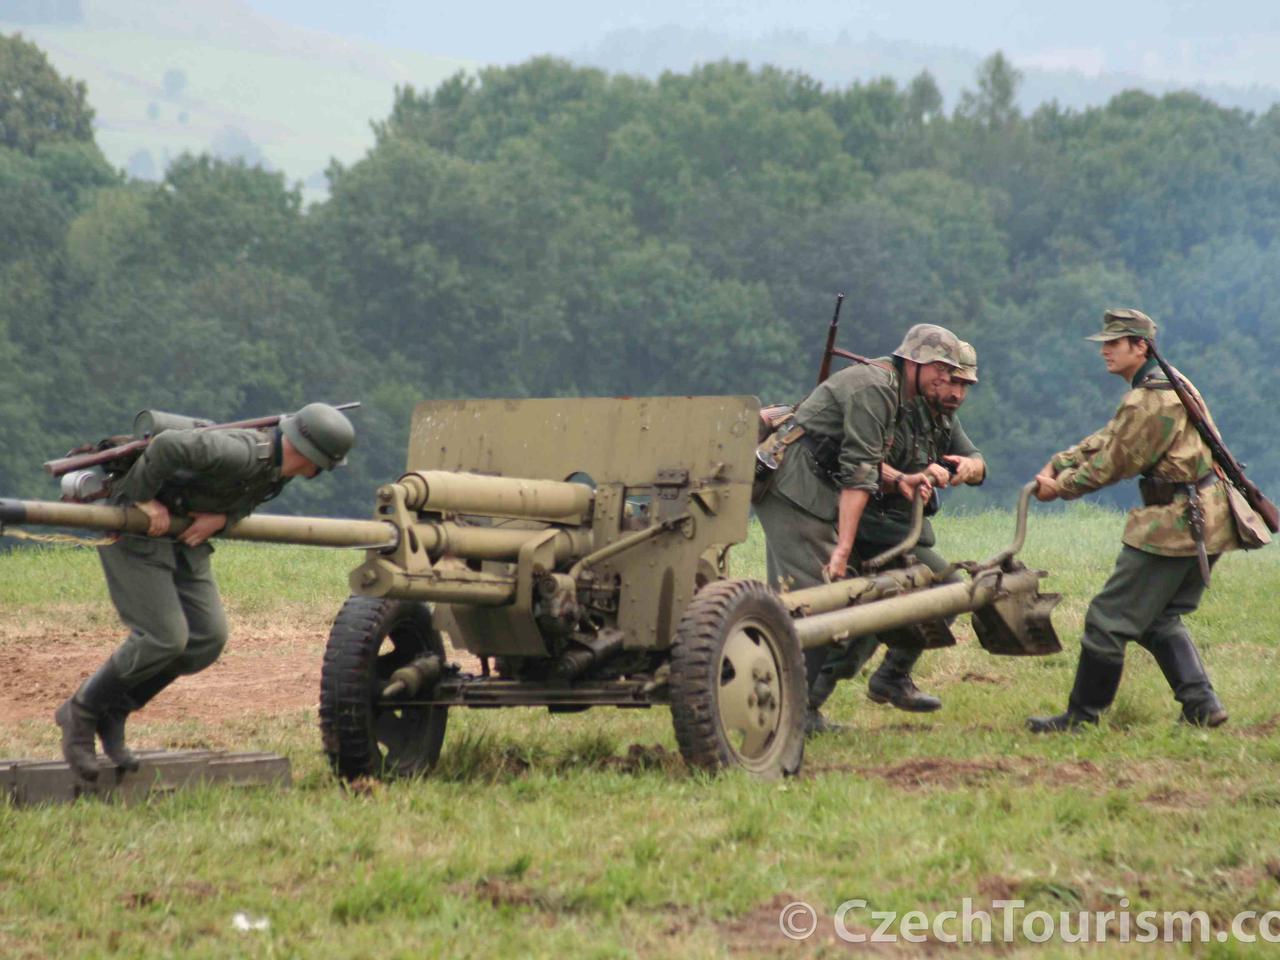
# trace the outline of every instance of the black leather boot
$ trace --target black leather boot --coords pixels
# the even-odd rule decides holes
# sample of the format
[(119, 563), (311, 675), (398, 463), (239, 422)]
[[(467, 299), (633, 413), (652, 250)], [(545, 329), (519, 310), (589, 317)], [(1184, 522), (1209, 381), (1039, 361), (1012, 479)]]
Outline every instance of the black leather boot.
[(1192, 640), (1184, 630), (1164, 637), (1150, 648), (1178, 702), (1183, 706), (1180, 721), (1199, 726), (1218, 727), (1228, 720), (1227, 712), (1218, 698)]
[(139, 769), (139, 760), (128, 747), (125, 740), (125, 725), (128, 714), (138, 710), (180, 676), (172, 670), (163, 671), (133, 686), (123, 698), (98, 718), (96, 729), (106, 755), (118, 767), (130, 773)]
[(805, 722), (805, 736), (812, 736), (830, 733), (840, 733), (846, 729), (845, 725), (828, 721), (821, 711), (822, 707), (833, 692), (837, 679), (832, 671), (821, 670), (809, 689)]
[(62, 730), (62, 752), (67, 763), (84, 781), (95, 782), (99, 776), (94, 737), (96, 728), (102, 718), (127, 695), (127, 688), (122, 681), (112, 661), (108, 659), (75, 693), (55, 711), (55, 720)]
[(846, 725), (829, 721), (819, 709), (810, 707), (807, 711), (805, 718), (805, 736), (809, 737), (821, 735), (843, 733), (848, 729)]
[(942, 704), (939, 698), (920, 691), (911, 679), (911, 672), (922, 651), (902, 648), (888, 648), (880, 665), (868, 680), (867, 695), (875, 703), (890, 703), (896, 708), (912, 712), (932, 712), (941, 708)]
[(1123, 664), (1105, 660), (1082, 648), (1073, 687), (1065, 713), (1050, 717), (1032, 717), (1027, 720), (1027, 728), (1034, 733), (1071, 732), (1086, 724), (1097, 724), (1101, 714), (1114, 700), (1123, 671)]

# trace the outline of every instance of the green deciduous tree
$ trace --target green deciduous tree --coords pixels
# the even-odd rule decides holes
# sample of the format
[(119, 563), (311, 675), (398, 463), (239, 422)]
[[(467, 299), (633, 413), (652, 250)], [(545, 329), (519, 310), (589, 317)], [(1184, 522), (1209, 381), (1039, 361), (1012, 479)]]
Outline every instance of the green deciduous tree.
[(16, 34), (11, 36), (0, 35), (0, 146), (32, 156), (41, 144), (53, 141), (91, 142), (94, 113), (87, 103), (87, 89), (83, 82), (63, 78), (49, 64), (47, 56), (38, 47)]

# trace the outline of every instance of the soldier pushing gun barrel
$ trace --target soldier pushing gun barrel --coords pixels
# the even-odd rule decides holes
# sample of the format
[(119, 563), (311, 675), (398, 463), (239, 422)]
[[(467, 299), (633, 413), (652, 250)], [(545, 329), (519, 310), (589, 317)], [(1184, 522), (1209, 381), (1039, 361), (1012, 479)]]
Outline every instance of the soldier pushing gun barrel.
[[(178, 678), (201, 671), (215, 662), (227, 641), (227, 624), (210, 564), (209, 538), (276, 496), (294, 476), (312, 478), (343, 463), (354, 440), (354, 429), (339, 408), (316, 402), (260, 428), (215, 429), (206, 423), (162, 414), (146, 439), (131, 442), (123, 454), (132, 464), (120, 471), (120, 446), (48, 466), (52, 472), (105, 465), (115, 473), (100, 473), (89, 498), (136, 506), (150, 519), (145, 535), (125, 535), (99, 551), (111, 599), (130, 633), (120, 647), (56, 711), (55, 718), (62, 731), (62, 752), (69, 765), (87, 782), (98, 779), (95, 735), (108, 758), (123, 770), (137, 770), (138, 760), (125, 744), (125, 720)], [(92, 478), (81, 472), (77, 487)], [(189, 525), (174, 520), (189, 516)]]

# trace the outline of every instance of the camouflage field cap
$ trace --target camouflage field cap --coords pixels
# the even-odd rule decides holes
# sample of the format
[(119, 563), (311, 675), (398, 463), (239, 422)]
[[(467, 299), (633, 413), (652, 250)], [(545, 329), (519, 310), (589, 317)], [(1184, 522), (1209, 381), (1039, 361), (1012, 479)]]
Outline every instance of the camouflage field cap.
[(978, 383), (978, 373), (977, 366), (978, 360), (976, 350), (969, 342), (959, 341), (958, 358), (960, 362), (960, 367), (951, 374), (952, 381), (959, 381), (974, 384)]
[(1100, 333), (1085, 338), (1089, 341), (1108, 341), (1131, 336), (1152, 339), (1156, 336), (1157, 326), (1151, 318), (1141, 311), (1130, 308), (1105, 310), (1103, 321), (1103, 329)]
[(942, 362), (954, 368), (962, 367), (959, 357), (960, 341), (952, 332), (940, 326), (931, 324), (918, 324), (911, 327), (906, 333), (902, 342), (892, 355), (921, 364)]

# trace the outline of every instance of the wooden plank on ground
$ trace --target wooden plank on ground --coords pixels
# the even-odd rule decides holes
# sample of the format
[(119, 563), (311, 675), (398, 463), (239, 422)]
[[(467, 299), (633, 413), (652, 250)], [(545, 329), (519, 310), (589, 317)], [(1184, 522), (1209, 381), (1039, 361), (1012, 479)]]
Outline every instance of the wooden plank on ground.
[(84, 782), (62, 761), (10, 760), (0, 761), (0, 800), (7, 796), (16, 807), (71, 802), (81, 797), (94, 797), (128, 803), (172, 792), (197, 784), (212, 784), (288, 786), (291, 782), (291, 769), (288, 759), (279, 755), (259, 752), (231, 753), (202, 750), (184, 751), (139, 751), (140, 767), (135, 773), (123, 771), (99, 757), (99, 777), (95, 783)]

